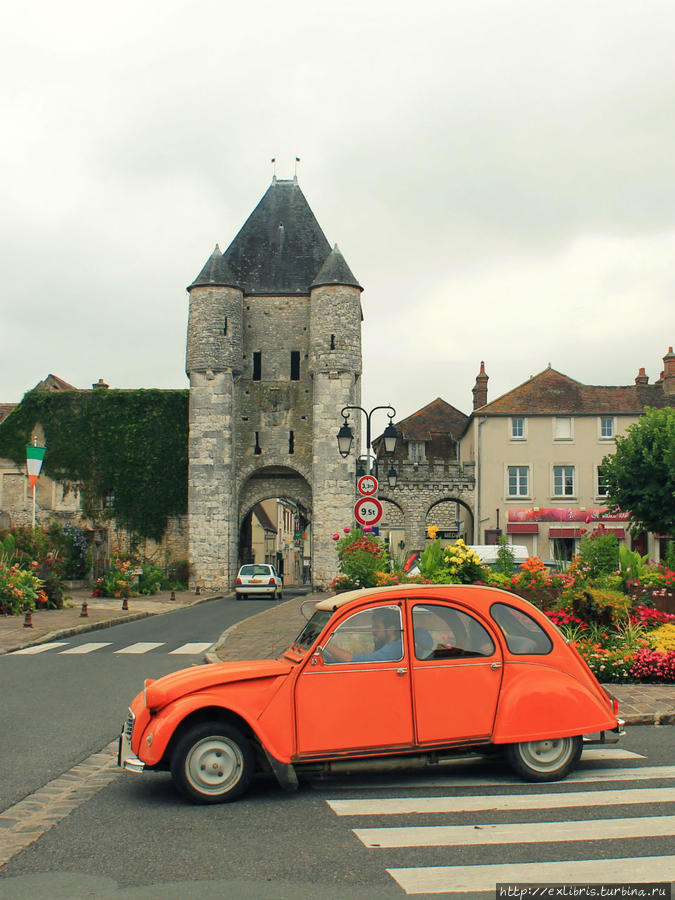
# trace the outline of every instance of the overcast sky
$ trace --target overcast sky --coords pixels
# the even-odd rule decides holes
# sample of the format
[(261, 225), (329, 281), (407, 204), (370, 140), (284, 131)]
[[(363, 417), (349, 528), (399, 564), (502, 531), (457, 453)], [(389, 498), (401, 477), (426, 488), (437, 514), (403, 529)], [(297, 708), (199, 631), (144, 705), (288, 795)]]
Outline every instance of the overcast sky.
[(587, 384), (631, 384), (640, 365), (654, 381), (675, 335), (675, 8), (671, 0), (460, 0), (347, 0), (331, 5), (308, 0), (234, 3), (173, 0), (111, 3), (37, 1), (5, 5), (0, 16), (0, 262), (2, 276), (0, 402), (14, 402), (50, 372), (82, 388), (102, 378), (112, 387), (183, 387), (188, 286), (217, 243), (226, 248), (271, 182), (273, 155), (278, 178), (292, 177), (297, 155), (299, 184), (331, 244), (337, 242), (364, 290), (364, 405), (393, 404), (402, 418), (439, 396), (468, 414), (481, 359), (488, 374), (491, 400), (550, 365)]

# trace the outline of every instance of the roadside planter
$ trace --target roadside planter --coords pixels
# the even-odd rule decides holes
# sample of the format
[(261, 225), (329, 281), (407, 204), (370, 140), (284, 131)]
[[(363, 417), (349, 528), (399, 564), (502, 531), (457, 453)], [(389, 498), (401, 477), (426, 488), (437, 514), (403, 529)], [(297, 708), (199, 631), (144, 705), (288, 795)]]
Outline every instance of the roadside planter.
[(272, 772), (283, 788), (294, 789), (302, 772), (329, 772), (435, 763), (459, 753), (503, 751), (510, 765), (527, 781), (551, 781), (565, 777), (577, 764), (585, 742), (614, 742), (619, 736), (618, 704), (607, 695), (581, 657), (546, 616), (527, 601), (500, 589), (471, 585), (406, 585), (349, 592), (320, 601), (300, 634), (281, 658), (191, 667), (154, 681), (149, 679), (132, 702), (120, 738), (118, 763), (128, 771), (169, 770), (179, 791), (195, 802), (233, 801), (245, 791), (256, 772)]

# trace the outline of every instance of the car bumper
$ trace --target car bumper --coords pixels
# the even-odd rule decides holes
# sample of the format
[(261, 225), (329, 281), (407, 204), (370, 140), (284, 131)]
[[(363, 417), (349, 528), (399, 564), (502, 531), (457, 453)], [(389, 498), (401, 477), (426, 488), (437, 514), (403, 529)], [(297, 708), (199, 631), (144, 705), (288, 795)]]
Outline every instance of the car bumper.
[(117, 765), (126, 770), (139, 774), (144, 771), (145, 765), (132, 751), (130, 742), (125, 732), (123, 730), (119, 737), (118, 746), (118, 750)]
[(235, 588), (235, 593), (240, 594), (275, 594), (280, 588), (275, 585), (264, 584), (262, 585), (237, 585)]

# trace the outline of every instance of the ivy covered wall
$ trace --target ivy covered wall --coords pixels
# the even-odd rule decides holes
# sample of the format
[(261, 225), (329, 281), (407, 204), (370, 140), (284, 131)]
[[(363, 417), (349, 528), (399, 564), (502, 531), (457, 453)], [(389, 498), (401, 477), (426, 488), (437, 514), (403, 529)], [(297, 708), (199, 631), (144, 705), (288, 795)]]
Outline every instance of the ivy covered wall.
[(170, 516), (184, 515), (187, 511), (188, 461), (188, 390), (118, 390), (96, 389), (91, 391), (67, 391), (55, 393), (34, 390), (26, 394), (21, 402), (0, 425), (0, 455), (25, 467), (25, 448), (37, 423), (43, 428), (47, 450), (42, 470), (52, 479), (78, 484), (85, 513), (93, 518), (101, 518), (102, 510), (121, 525), (143, 537), (161, 541)]

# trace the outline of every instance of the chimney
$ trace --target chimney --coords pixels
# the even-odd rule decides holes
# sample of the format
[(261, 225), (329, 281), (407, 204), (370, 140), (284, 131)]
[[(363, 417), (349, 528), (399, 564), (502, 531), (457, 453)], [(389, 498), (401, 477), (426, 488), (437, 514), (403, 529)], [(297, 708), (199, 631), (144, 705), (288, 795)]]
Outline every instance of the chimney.
[(104, 382), (102, 378), (101, 379), (100, 377), (98, 382), (94, 384), (92, 384), (92, 389), (97, 390), (109, 389), (109, 385)]
[(648, 376), (645, 373), (645, 367), (640, 367), (638, 374), (635, 378), (635, 385), (647, 385), (649, 380)]
[(487, 404), (487, 387), (488, 377), (485, 372), (484, 361), (481, 361), (480, 367), (480, 371), (476, 378), (476, 382), (474, 388), (472, 389), (473, 397), (473, 409), (475, 410)]
[(662, 380), (663, 384), (663, 391), (666, 396), (671, 396), (675, 395), (675, 355), (673, 352), (673, 347), (670, 346), (667, 354), (663, 357), (664, 369)]

